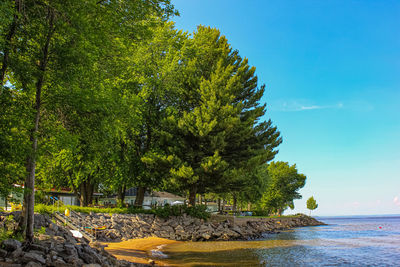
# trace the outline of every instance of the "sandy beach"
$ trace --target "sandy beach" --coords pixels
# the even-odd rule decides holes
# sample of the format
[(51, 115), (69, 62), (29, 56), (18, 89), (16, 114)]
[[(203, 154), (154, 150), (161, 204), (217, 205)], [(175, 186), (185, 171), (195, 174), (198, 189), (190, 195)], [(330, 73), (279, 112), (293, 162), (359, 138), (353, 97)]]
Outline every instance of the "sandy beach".
[[(158, 247), (164, 245), (174, 243), (178, 243), (179, 241), (170, 240), (156, 237), (147, 237), (149, 238), (135, 239), (127, 240), (127, 241), (108, 243), (102, 243), (107, 245), (106, 250), (120, 260), (125, 260), (136, 263), (148, 264), (151, 256), (154, 252), (158, 250)], [(163, 262), (159, 260), (156, 260), (156, 266), (166, 266)]]

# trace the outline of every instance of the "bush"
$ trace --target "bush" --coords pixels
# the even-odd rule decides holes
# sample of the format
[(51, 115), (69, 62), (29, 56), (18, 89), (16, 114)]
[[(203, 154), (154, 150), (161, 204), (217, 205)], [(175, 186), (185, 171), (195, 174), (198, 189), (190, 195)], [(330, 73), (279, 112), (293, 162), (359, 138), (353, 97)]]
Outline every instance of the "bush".
[(170, 216), (180, 216), (186, 213), (188, 215), (198, 218), (203, 219), (207, 219), (210, 217), (210, 213), (206, 211), (206, 205), (200, 205), (193, 207), (183, 205), (179, 205), (173, 206), (167, 204), (163, 207), (159, 207), (154, 209), (149, 210), (145, 210), (141, 208), (134, 207), (122, 208), (97, 208), (91, 207), (69, 206), (64, 205), (60, 206), (56, 206), (40, 204), (36, 204), (35, 207), (35, 212), (50, 215), (57, 211), (63, 213), (67, 208), (76, 212), (84, 213), (89, 214), (90, 212), (97, 213), (122, 214), (154, 214), (159, 217), (166, 218)]
[(205, 220), (209, 218), (210, 217), (210, 213), (207, 211), (207, 207), (204, 205), (196, 205), (198, 206), (191, 207), (185, 206), (185, 210), (184, 212), (189, 215), (193, 217), (199, 218), (201, 219), (205, 219)]
[[(57, 211), (58, 211), (58, 207), (56, 206), (41, 204), (36, 204), (34, 207), (34, 211), (41, 214), (45, 214), (50, 215)], [(62, 207), (60, 207), (60, 211), (63, 211)]]
[(251, 211), (253, 212), (253, 216), (268, 216), (270, 215), (269, 211), (263, 210), (253, 210), (255, 211)]
[(6, 217), (3, 228), (0, 228), (0, 243), (5, 240), (8, 239), (14, 239), (18, 240), (22, 242), (23, 241), (23, 237), (21, 233), (15, 234), (14, 227), (15, 227), (15, 223), (13, 215), (10, 215)]

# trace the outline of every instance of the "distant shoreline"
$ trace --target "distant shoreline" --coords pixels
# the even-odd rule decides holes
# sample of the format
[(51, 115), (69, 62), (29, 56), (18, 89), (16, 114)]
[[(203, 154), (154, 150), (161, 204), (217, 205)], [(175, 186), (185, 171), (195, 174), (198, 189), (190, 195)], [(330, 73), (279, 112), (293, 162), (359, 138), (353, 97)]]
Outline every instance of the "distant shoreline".
[(346, 215), (328, 216), (314, 216), (314, 218), (318, 220), (329, 219), (348, 219), (346, 218), (353, 219), (362, 219), (375, 218), (373, 219), (380, 218), (396, 218), (400, 217), (400, 214), (387, 214), (385, 215)]

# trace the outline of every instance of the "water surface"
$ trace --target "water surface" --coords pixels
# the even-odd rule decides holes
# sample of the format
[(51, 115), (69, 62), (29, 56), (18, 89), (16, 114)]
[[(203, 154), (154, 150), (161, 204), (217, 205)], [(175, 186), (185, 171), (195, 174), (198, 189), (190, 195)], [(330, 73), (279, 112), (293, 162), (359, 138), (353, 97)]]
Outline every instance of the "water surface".
[(360, 217), (338, 218), (318, 218), (329, 225), (322, 226), (298, 228), (276, 234), (265, 235), (262, 239), (254, 241), (183, 242), (167, 245), (161, 249), (167, 257), (162, 261), (170, 265), (181, 266), (400, 266), (400, 216), (389, 216), (385, 217)]

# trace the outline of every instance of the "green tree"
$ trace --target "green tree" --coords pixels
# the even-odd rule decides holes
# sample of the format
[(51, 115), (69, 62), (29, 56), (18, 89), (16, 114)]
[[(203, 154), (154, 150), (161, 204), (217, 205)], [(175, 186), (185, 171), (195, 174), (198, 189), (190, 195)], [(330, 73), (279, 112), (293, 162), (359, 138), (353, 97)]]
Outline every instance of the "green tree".
[[(176, 165), (171, 170), (172, 182), (189, 193), (189, 202), (194, 206), (196, 194), (234, 190), (233, 186), (246, 170), (272, 159), (277, 152), (274, 150), (281, 142), (277, 129), (271, 126), (271, 121), (259, 123), (259, 118), (265, 114), (265, 106), (260, 106), (259, 101), (264, 91), (264, 87), (258, 88), (255, 74), (255, 68), (250, 68), (246, 59), (242, 59), (235, 50), (231, 48), (227, 40), (218, 30), (207, 27), (199, 26), (193, 37), (186, 40), (182, 49), (180, 62), (176, 76), (178, 83), (176, 91), (178, 98), (168, 119), (170, 127), (169, 131), (173, 137), (171, 141), (176, 147), (172, 149)], [(239, 184), (243, 186), (247, 181), (242, 180)], [(234, 179), (230, 180), (230, 174), (234, 174)]]
[(279, 162), (271, 162), (267, 167), (268, 176), (267, 178), (267, 185), (264, 193), (259, 203), (260, 207), (268, 212), (273, 213), (282, 214), (284, 210), (288, 207), (294, 208), (293, 200), (298, 199), (302, 197), (297, 191), (303, 187), (304, 187), (306, 179), (305, 175), (298, 173), (297, 169), (295, 164), (290, 166), (287, 162), (277, 161)]
[(42, 116), (47, 108), (48, 103), (52, 103), (54, 93), (79, 88), (80, 77), (89, 79), (94, 76), (84, 76), (86, 68), (92, 71), (105, 65), (103, 59), (108, 57), (112, 43), (118, 36), (134, 39), (140, 37), (148, 28), (152, 24), (151, 19), (154, 15), (167, 16), (172, 13), (173, 9), (168, 0), (147, 2), (141, 1), (97, 1), (92, 0), (80, 1), (50, 1), (10, 1), (2, 1), (1, 9), (12, 10), (9, 17), (2, 16), (0, 19), (7, 22), (7, 26), (0, 29), (5, 33), (0, 41), (2, 51), (1, 92), (5, 89), (4, 84), (11, 83), (13, 90), (25, 91), (32, 102), (30, 106), (25, 106), (30, 122), (26, 126), (29, 131), (30, 150), (27, 154), (27, 175), (25, 181), (24, 204), (24, 214), (21, 227), (26, 230), (26, 241), (32, 242), (33, 234), (33, 214), (36, 165), (40, 155), (40, 139), (45, 133), (41, 125), (45, 123)]
[(138, 111), (140, 118), (136, 131), (132, 138), (133, 159), (135, 166), (133, 173), (134, 177), (134, 183), (138, 188), (138, 193), (134, 205), (141, 206), (144, 199), (144, 194), (146, 190), (160, 188), (170, 166), (167, 159), (164, 123), (171, 105), (174, 103), (172, 99), (174, 94), (171, 83), (174, 79), (174, 73), (175, 66), (179, 64), (178, 57), (183, 41), (186, 36), (173, 28), (173, 23), (168, 22), (166, 23), (160, 23), (154, 30), (151, 37), (137, 45), (132, 47), (131, 60), (130, 64), (127, 69), (126, 89), (135, 94), (139, 98)]
[(310, 212), (310, 217), (311, 215), (311, 211), (316, 209), (317, 207), (318, 209), (318, 205), (316, 201), (312, 195), (307, 201), (306, 203), (307, 207), (308, 210), (309, 208)]

